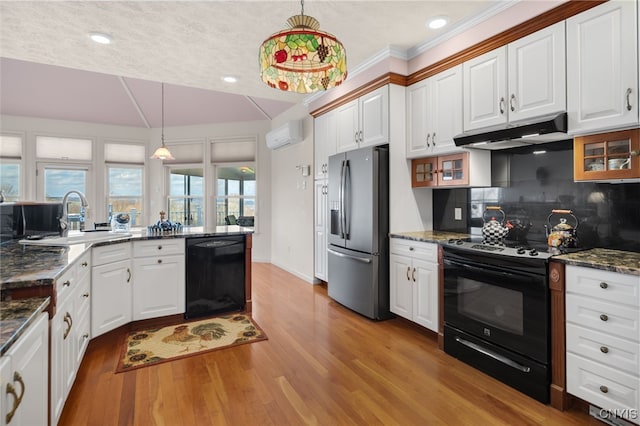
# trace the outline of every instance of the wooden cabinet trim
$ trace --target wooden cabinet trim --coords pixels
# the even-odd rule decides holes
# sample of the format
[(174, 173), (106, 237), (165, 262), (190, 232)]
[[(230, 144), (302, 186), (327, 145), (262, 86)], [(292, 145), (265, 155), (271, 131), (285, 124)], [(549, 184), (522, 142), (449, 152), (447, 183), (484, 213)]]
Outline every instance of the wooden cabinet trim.
[(569, 407), (569, 400), (566, 391), (565, 362), (566, 352), (565, 337), (565, 265), (561, 263), (553, 261), (549, 263), (549, 281), (551, 308), (551, 373), (550, 396), (550, 405), (554, 408), (563, 411)]
[(465, 49), (430, 65), (407, 76), (391, 72), (383, 75), (364, 85), (310, 112), (311, 116), (316, 117), (360, 97), (365, 94), (387, 84), (395, 84), (403, 86), (411, 85), (483, 54), (533, 33), (544, 28), (566, 19), (606, 2), (608, 0), (571, 0), (542, 14)]

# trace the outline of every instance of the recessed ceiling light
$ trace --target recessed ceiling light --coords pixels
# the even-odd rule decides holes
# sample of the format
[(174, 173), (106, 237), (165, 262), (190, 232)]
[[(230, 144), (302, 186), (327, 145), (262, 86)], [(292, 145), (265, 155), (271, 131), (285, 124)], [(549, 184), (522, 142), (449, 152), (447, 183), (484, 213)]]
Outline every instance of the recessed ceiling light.
[(109, 44), (112, 42), (112, 38), (109, 34), (95, 32), (91, 32), (89, 35), (92, 41), (93, 41), (100, 44)]
[(432, 29), (438, 29), (444, 27), (448, 22), (448, 17), (444, 16), (440, 16), (430, 19), (428, 22), (428, 27)]
[(238, 80), (238, 78), (233, 76), (225, 76), (221, 78), (223, 79), (222, 80), (228, 83), (236, 83)]

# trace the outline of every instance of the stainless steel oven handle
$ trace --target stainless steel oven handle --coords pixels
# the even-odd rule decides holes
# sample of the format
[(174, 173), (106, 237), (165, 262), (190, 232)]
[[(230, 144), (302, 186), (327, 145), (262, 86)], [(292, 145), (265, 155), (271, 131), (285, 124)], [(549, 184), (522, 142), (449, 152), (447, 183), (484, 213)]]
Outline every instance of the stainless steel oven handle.
[(358, 261), (364, 263), (371, 263), (371, 259), (350, 255), (345, 254), (335, 251), (331, 249), (328, 249), (328, 252), (339, 257), (346, 258)]
[(474, 350), (490, 357), (502, 363), (526, 373), (530, 373), (530, 368), (522, 365), (508, 358), (503, 356), (472, 342), (456, 337), (455, 340), (459, 343), (468, 347)]

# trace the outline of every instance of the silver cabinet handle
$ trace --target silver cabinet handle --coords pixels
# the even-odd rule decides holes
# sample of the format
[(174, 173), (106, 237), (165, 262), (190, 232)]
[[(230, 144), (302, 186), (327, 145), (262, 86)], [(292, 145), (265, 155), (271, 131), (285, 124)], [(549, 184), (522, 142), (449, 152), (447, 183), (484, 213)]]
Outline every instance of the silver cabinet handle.
[(89, 297), (89, 293), (86, 293), (82, 294), (83, 299), (84, 298), (88, 298)]
[(162, 262), (162, 259), (158, 259), (157, 262), (159, 264), (163, 263)]
[(501, 97), (499, 101), (499, 105), (500, 113), (503, 114), (504, 114), (505, 110), (504, 109), (504, 101), (505, 103), (504, 97)]
[(609, 351), (608, 347), (604, 346), (601, 346), (600, 349), (601, 352), (606, 354), (606, 353), (610, 352)]
[(84, 261), (86, 262), (84, 262), (81, 264), (83, 267), (87, 267), (88, 266), (88, 262)]
[(604, 321), (608, 321), (608, 316), (605, 314), (601, 314), (600, 317), (601, 320)]
[(608, 288), (608, 284), (606, 282), (602, 282), (601, 281), (600, 286), (602, 289), (606, 289)]
[(411, 269), (409, 265), (407, 268), (406, 276), (408, 281), (410, 281), (410, 269)]
[(63, 336), (63, 340), (66, 340), (72, 328), (73, 321), (71, 316), (68, 312), (66, 313), (65, 314), (63, 320), (68, 326), (68, 328), (64, 331)]
[(357, 143), (359, 141), (358, 134), (360, 132), (356, 131), (354, 135), (354, 141)]
[(68, 280), (64, 282), (63, 285), (65, 287), (69, 287), (71, 283), (70, 280)]
[(156, 248), (159, 250), (162, 250), (162, 245), (160, 245)]
[(436, 145), (436, 133), (434, 132), (432, 136), (432, 143), (435, 148)]
[(509, 101), (511, 111), (513, 112), (515, 111), (515, 107), (514, 103), (515, 99), (516, 99), (515, 94), (511, 94), (510, 101), (510, 103)]
[(601, 385), (600, 388), (599, 388), (602, 393), (608, 393), (608, 387), (603, 385)]
[(128, 284), (131, 280), (132, 275), (131, 272), (130, 268), (127, 268), (128, 278), (127, 277), (127, 282)]
[(359, 142), (363, 142), (363, 132), (361, 129), (359, 132)]
[(518, 363), (502, 355), (481, 346), (472, 342), (462, 339), (459, 337), (454, 337), (457, 342), (474, 350), (490, 357), (504, 364), (521, 371), (525, 373), (530, 373), (530, 367), (525, 366)]
[(630, 102), (630, 96), (632, 92), (632, 89), (630, 88), (628, 88), (626, 92), (626, 96), (627, 110), (631, 112), (632, 106)]
[(427, 147), (430, 147), (430, 136), (432, 135), (428, 134), (427, 133), (426, 140)]
[(413, 268), (412, 274), (412, 278), (413, 282), (416, 282), (415, 274), (416, 270), (416, 268)]

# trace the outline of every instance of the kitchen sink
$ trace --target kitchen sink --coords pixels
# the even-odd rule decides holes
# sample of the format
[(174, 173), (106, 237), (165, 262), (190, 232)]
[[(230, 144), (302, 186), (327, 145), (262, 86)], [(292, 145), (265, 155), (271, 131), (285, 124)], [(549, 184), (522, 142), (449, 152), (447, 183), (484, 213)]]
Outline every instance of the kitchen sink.
[(27, 245), (52, 246), (67, 246), (75, 244), (87, 244), (99, 242), (111, 241), (125, 239), (132, 237), (132, 233), (114, 232), (109, 231), (105, 232), (90, 232), (72, 231), (65, 237), (56, 237), (58, 236), (30, 239), (25, 239), (19, 240), (19, 243)]

